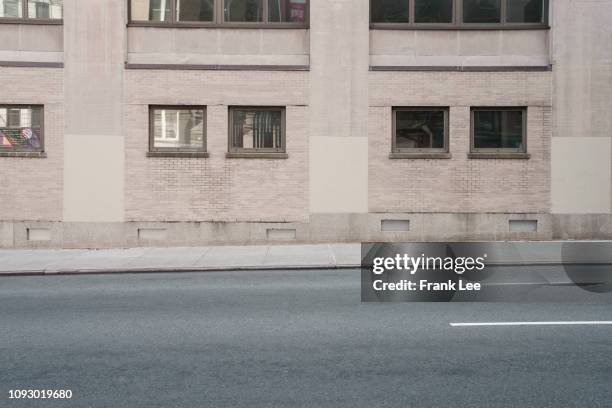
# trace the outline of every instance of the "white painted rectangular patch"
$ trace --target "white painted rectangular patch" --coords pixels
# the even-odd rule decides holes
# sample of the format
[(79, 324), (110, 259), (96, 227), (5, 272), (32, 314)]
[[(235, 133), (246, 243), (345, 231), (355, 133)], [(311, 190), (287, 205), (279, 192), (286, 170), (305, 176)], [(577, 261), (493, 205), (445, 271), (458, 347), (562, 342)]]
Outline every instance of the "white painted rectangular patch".
[(542, 326), (565, 325), (612, 325), (612, 321), (533, 321), (529, 322), (485, 322), (463, 323), (449, 323), (450, 326), (455, 327), (471, 327), (494, 326)]

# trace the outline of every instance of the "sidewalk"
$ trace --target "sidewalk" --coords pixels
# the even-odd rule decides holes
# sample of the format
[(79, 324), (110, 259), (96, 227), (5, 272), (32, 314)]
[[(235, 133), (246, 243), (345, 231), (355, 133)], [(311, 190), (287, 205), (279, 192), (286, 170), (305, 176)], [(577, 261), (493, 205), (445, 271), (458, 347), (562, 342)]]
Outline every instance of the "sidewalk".
[(0, 275), (19, 275), (68, 274), (91, 273), (207, 271), (262, 269), (292, 269), (360, 267), (360, 244), (320, 244), (314, 245), (225, 246), (154, 248), (142, 248), (95, 250), (0, 250)]

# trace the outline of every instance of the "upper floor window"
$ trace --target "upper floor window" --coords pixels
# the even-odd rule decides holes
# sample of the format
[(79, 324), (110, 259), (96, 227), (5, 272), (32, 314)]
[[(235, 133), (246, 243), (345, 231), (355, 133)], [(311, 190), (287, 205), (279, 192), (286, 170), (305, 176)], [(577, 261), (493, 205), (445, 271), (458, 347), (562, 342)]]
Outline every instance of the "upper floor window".
[(17, 105), (0, 105), (0, 153), (20, 153), (43, 152), (44, 148), (43, 141), (43, 106)]
[(308, 17), (308, 0), (129, 0), (130, 22), (138, 24), (178, 26), (183, 25), (208, 25), (225, 24), (267, 26), (279, 26), (298, 27), (307, 25)]
[(371, 10), (371, 23), (377, 28), (428, 27), (434, 27), (439, 26), (461, 28), (478, 28), (487, 27), (496, 28), (533, 27), (546, 26), (548, 18), (548, 0), (370, 0)]
[(41, 20), (61, 20), (63, 15), (63, 0), (0, 0), (0, 20), (5, 19)]

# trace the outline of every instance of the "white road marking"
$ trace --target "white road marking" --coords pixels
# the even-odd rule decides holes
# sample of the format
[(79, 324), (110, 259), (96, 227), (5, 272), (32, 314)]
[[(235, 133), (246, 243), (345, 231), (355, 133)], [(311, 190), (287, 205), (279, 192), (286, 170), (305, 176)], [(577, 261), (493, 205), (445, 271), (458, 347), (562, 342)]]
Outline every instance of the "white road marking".
[(541, 326), (564, 325), (612, 325), (612, 321), (535, 321), (527, 322), (529, 321), (521, 322), (484, 322), (462, 323), (448, 323), (453, 327), (467, 327), (490, 326)]

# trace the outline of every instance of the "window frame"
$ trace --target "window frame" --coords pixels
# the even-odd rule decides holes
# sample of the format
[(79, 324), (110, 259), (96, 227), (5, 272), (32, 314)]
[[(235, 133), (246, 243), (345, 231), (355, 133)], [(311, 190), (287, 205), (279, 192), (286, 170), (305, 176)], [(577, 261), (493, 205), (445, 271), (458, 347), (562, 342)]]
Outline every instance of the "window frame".
[(0, 148), (0, 157), (46, 157), (45, 146), (45, 110), (43, 104), (9, 104), (1, 103), (0, 108), (20, 108), (18, 109), (28, 108), (32, 109), (37, 108), (41, 109), (40, 143), (41, 145), (39, 150), (11, 149), (11, 150)]
[[(287, 158), (286, 133), (286, 106), (228, 106), (228, 151), (226, 157), (240, 158), (241, 157), (282, 158)], [(233, 146), (234, 133), (233, 126), (234, 112), (239, 110), (252, 111), (262, 111), (266, 112), (271, 111), (280, 111), (281, 115), (281, 148), (242, 148)]]
[[(390, 158), (450, 158), (450, 149), (449, 145), (450, 139), (450, 121), (449, 119), (450, 111), (449, 107), (429, 106), (400, 106), (392, 108), (392, 135), (391, 133), (392, 141)], [(397, 112), (443, 112), (444, 116), (444, 148), (398, 148), (396, 139), (397, 123)]]
[[(528, 107), (524, 106), (506, 107), (484, 106), (470, 107), (470, 158), (496, 158), (496, 156), (503, 158), (529, 158), (528, 149)], [(522, 111), (522, 149), (502, 148), (475, 148), (475, 117), (474, 113), (480, 111), (492, 111), (496, 112), (513, 111)]]
[(452, 23), (416, 23), (415, 6), (415, 0), (403, 0), (409, 2), (409, 23), (394, 23), (372, 22), (372, 0), (370, 0), (370, 29), (385, 29), (389, 30), (398, 29), (429, 29), (438, 30), (442, 29), (453, 30), (500, 30), (535, 29), (550, 29), (549, 21), (550, 9), (550, 0), (542, 0), (544, 3), (544, 9), (543, 22), (539, 23), (519, 23), (507, 22), (507, 5), (508, 0), (501, 0), (501, 14), (499, 23), (463, 23), (463, 0), (452, 0), (453, 9), (452, 12)]
[[(209, 157), (207, 149), (207, 110), (205, 105), (149, 105), (149, 129), (148, 140), (149, 149), (147, 153), (147, 157), (181, 157), (204, 158)], [(203, 110), (203, 120), (201, 125), (203, 128), (203, 134), (202, 147), (197, 149), (191, 148), (181, 148), (155, 147), (154, 142), (154, 114), (156, 110)]]
[(63, 25), (64, 9), (64, 5), (62, 1), (62, 19), (54, 19), (50, 18), (46, 19), (40, 18), (29, 18), (28, 6), (29, 0), (22, 0), (22, 6), (21, 4), (22, 13), (22, 17), (0, 17), (0, 24), (4, 23), (7, 24), (21, 24), (44, 25)]
[(176, 10), (177, 0), (169, 0), (171, 3), (171, 11), (170, 22), (132, 20), (131, 13), (132, 0), (127, 0), (128, 4), (128, 27), (153, 27), (176, 28), (263, 28), (276, 29), (285, 28), (304, 29), (309, 28), (310, 18), (310, 0), (306, 0), (305, 19), (304, 23), (278, 22), (269, 22), (268, 7), (269, 0), (263, 0), (263, 12), (264, 20), (260, 22), (237, 22), (225, 21), (224, 4), (224, 0), (214, 0), (214, 20), (202, 22), (198, 21), (178, 21)]

